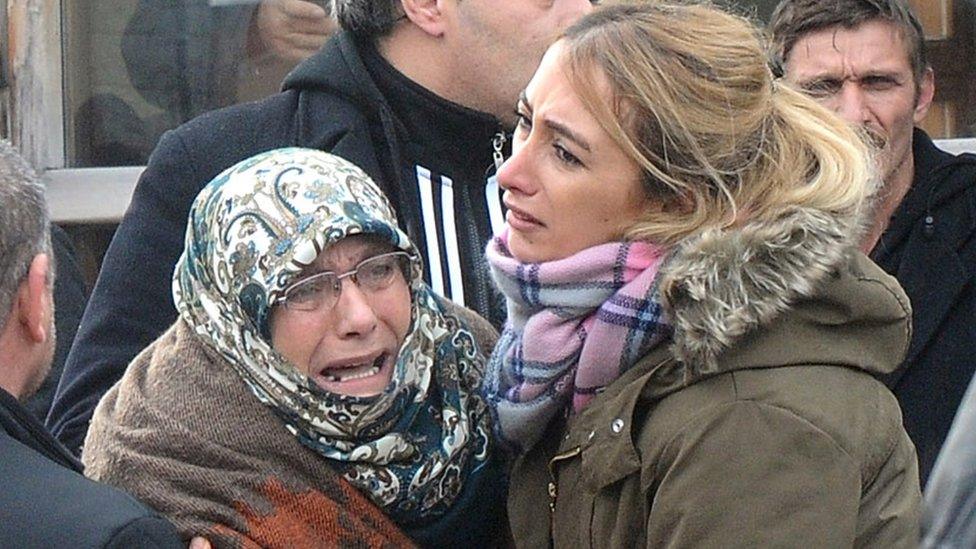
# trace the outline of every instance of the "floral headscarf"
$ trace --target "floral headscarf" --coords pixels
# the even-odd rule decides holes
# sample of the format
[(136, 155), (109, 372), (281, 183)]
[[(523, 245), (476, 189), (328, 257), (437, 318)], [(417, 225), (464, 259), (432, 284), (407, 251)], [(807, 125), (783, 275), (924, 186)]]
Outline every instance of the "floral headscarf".
[(234, 367), (261, 402), (275, 410), (292, 433), (323, 456), (336, 461), (337, 468), (404, 527), (441, 516), (456, 501), (467, 480), (488, 459), (490, 426), (486, 406), (479, 393), (485, 360), (470, 332), (455, 317), (446, 315), (423, 280), (420, 261), (413, 260), (409, 281), (412, 295), (411, 327), (400, 349), (390, 385), (376, 397), (349, 397), (323, 390), (271, 347), (269, 321), (271, 306), (284, 290), (325, 248), (350, 235), (369, 233), (416, 257), (417, 250), (398, 226), (389, 202), (364, 172), (346, 160), (320, 151), (290, 148), (261, 153), (224, 171), (206, 186), (191, 207), (184, 251), (174, 274), (173, 294), (180, 316), (202, 339)]

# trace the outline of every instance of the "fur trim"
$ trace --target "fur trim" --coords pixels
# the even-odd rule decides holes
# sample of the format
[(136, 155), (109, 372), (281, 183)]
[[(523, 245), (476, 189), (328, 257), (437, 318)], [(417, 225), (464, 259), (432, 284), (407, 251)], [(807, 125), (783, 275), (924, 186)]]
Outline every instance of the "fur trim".
[(844, 261), (854, 246), (860, 233), (860, 222), (848, 216), (806, 208), (795, 208), (768, 222), (754, 222), (738, 227), (712, 229), (678, 245), (662, 270), (662, 295), (675, 330), (672, 352), (686, 367), (686, 378), (718, 372), (717, 356), (746, 333), (770, 321), (787, 310), (798, 300), (813, 295), (822, 281)]

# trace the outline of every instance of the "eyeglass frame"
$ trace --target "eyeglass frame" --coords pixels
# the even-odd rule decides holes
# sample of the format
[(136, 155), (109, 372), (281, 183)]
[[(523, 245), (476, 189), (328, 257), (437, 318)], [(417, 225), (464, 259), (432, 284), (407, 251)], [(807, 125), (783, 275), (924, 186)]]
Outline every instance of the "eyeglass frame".
[[(410, 282), (409, 270), (411, 265), (416, 261), (417, 257), (404, 250), (394, 250), (394, 251), (377, 254), (363, 259), (356, 264), (354, 268), (338, 275), (335, 271), (322, 271), (303, 278), (290, 284), (283, 289), (282, 295), (273, 301), (272, 305), (281, 304), (285, 309), (302, 312), (312, 312), (320, 309), (331, 310), (336, 304), (342, 293), (342, 281), (346, 278), (351, 278), (358, 288), (363, 289), (359, 284), (357, 276), (363, 264), (382, 257), (396, 256), (405, 258), (408, 262), (406, 271), (402, 268), (403, 264), (399, 264), (401, 273), (406, 281)], [(329, 275), (335, 276), (336, 282), (336, 299), (329, 308), (318, 306), (307, 309), (292, 308), (295, 302), (289, 307), (288, 294), (295, 288), (307, 283), (311, 280), (325, 277)]]

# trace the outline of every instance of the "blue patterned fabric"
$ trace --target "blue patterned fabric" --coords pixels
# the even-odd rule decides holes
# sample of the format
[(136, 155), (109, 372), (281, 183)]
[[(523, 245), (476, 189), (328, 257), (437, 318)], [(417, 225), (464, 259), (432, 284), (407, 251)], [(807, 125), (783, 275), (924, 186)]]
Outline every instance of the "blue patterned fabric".
[(271, 347), (269, 321), (272, 306), (285, 289), (327, 247), (351, 234), (375, 235), (417, 258), (416, 249), (398, 226), (390, 204), (366, 174), (348, 161), (320, 151), (290, 148), (259, 154), (226, 170), (209, 183), (191, 207), (184, 252), (174, 274), (173, 294), (180, 316), (202, 340), (230, 363), (261, 402), (271, 407), (302, 442), (334, 462), (347, 479), (365, 492), (401, 526), (425, 524), (448, 511), (490, 456), (490, 426), (486, 404), (479, 394), (486, 361), (474, 338), (458, 318), (446, 314), (423, 280), (420, 261), (413, 260), (409, 282), (412, 296), (411, 327), (401, 347), (392, 380), (384, 392), (374, 397), (350, 397), (329, 392), (319, 387)]

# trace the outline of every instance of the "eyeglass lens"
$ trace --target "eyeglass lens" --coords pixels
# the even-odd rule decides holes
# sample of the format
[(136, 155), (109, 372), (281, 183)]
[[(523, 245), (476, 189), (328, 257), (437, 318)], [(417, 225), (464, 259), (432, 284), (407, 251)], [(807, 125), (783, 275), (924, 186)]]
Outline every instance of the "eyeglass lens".
[(353, 269), (340, 275), (329, 271), (316, 274), (297, 282), (285, 291), (284, 302), (285, 306), (293, 309), (307, 311), (323, 308), (331, 309), (338, 300), (341, 292), (343, 278), (351, 278), (361, 290), (370, 293), (380, 291), (390, 286), (398, 275), (402, 276), (407, 272), (408, 254), (402, 251), (382, 254), (363, 260)]

